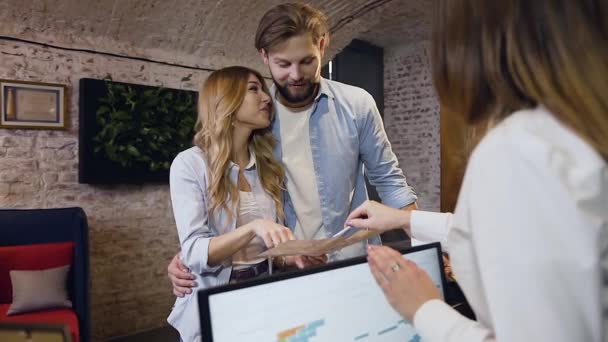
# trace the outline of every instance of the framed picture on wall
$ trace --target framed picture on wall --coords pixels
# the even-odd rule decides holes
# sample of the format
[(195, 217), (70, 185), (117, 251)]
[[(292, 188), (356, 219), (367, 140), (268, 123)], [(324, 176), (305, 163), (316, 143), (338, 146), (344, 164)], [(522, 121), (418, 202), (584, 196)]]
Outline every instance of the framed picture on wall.
[(67, 128), (66, 96), (66, 86), (57, 84), (4, 80), (0, 80), (0, 128), (44, 129), (63, 129)]

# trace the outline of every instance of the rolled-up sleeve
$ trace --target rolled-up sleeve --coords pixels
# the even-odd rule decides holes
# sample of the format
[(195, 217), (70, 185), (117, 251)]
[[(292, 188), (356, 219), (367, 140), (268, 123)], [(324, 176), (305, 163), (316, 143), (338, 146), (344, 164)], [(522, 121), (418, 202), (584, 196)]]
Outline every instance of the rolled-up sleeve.
[(444, 302), (440, 300), (435, 299), (425, 302), (416, 312), (413, 319), (413, 323), (416, 330), (424, 341), (471, 341), (488, 342), (495, 341), (495, 337), (491, 331), (477, 322), (469, 319), (461, 315)]
[(400, 208), (414, 203), (417, 199), (415, 192), (407, 183), (404, 173), (399, 167), (397, 157), (393, 152), (389, 141), (383, 126), (383, 122), (374, 100), (370, 94), (365, 91), (365, 109), (363, 110), (364, 116), (360, 118), (362, 124), (359, 125), (360, 149), (360, 155), (365, 167), (367, 176), (370, 182), (376, 189), (383, 203), (394, 208)]
[(180, 242), (183, 261), (192, 272), (199, 273), (216, 270), (219, 266), (209, 267), (208, 262), (209, 241), (218, 234), (209, 227), (204, 192), (206, 182), (202, 174), (204, 165), (200, 166), (202, 170), (197, 170), (189, 159), (180, 154), (176, 157), (171, 166), (170, 173), (170, 189), (172, 206)]

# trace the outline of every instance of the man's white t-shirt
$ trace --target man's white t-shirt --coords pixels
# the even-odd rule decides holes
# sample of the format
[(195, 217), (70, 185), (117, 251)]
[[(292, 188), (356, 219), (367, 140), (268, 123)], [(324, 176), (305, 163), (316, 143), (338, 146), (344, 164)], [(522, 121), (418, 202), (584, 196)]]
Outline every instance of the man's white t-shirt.
[(314, 169), (309, 131), (309, 122), (312, 110), (312, 105), (299, 111), (286, 107), (276, 100), (275, 105), (280, 122), (282, 157), (282, 163), (286, 173), (287, 187), (296, 215), (296, 225), (293, 233), (297, 239), (319, 239), (328, 237), (323, 228), (320, 201)]

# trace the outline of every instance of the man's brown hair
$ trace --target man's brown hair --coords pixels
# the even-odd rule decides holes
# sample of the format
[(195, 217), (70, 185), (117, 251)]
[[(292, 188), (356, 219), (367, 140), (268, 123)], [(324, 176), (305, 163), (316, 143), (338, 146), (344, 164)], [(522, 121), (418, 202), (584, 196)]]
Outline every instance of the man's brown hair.
[(273, 47), (295, 36), (307, 33), (311, 34), (314, 43), (317, 44), (323, 36), (325, 39), (325, 46), (327, 46), (329, 39), (329, 35), (327, 21), (327, 17), (320, 11), (309, 5), (301, 3), (284, 3), (276, 6), (267, 11), (260, 20), (255, 37), (255, 46), (258, 51), (263, 49), (267, 51)]

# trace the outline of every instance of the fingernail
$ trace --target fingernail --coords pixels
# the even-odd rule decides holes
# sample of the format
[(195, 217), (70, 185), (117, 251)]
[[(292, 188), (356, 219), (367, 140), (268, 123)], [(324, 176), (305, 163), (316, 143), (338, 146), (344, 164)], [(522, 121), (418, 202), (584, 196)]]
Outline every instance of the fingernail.
[(186, 291), (188, 294), (192, 293), (192, 291), (193, 290), (189, 289)]

